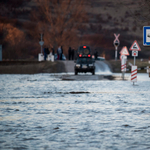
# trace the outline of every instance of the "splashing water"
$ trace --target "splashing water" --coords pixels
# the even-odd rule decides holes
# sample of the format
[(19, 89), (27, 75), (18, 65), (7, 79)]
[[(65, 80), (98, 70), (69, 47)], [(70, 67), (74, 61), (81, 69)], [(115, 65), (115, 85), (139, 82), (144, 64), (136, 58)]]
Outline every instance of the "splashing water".
[(106, 63), (103, 61), (96, 61), (95, 63), (96, 71), (95, 69), (96, 74), (112, 74), (111, 70), (107, 63)]

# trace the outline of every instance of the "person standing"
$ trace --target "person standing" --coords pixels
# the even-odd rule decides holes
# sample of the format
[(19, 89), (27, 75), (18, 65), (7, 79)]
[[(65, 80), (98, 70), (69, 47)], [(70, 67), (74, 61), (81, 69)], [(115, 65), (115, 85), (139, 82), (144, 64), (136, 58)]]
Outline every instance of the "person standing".
[(74, 49), (72, 49), (71, 52), (72, 56), (72, 60), (74, 60)]
[(44, 46), (43, 50), (44, 54), (44, 59), (46, 62), (47, 54), (46, 50), (47, 50)]
[(96, 60), (98, 56), (98, 52), (97, 49), (94, 55), (95, 55), (95, 60)]
[(52, 54), (53, 56), (55, 53), (55, 51), (53, 47), (51, 48)]
[(63, 46), (61, 46), (61, 51), (60, 60), (62, 60), (63, 48)]
[(62, 53), (61, 48), (61, 46), (59, 46), (57, 50), (57, 58), (59, 61)]
[(68, 55), (70, 61), (71, 59), (71, 47), (69, 47), (68, 51)]

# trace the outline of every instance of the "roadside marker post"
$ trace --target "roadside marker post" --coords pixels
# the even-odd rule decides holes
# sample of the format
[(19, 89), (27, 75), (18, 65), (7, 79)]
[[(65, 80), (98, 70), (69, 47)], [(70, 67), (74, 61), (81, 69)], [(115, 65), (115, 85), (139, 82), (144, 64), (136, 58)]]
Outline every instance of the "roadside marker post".
[(137, 66), (133, 65), (131, 68), (131, 80), (133, 83), (134, 86), (134, 82), (137, 82)]
[(115, 47), (115, 60), (117, 60), (117, 53), (118, 47), (120, 44), (120, 42), (118, 38), (119, 38), (120, 34), (116, 35), (114, 32), (115, 39), (113, 43)]
[(121, 65), (122, 77), (124, 81), (124, 77), (126, 70), (126, 66), (127, 56), (123, 55), (121, 55)]
[(120, 55), (121, 63), (121, 65), (122, 77), (124, 81), (125, 71), (126, 73), (126, 68), (127, 56), (129, 56), (129, 54), (128, 50), (126, 46), (124, 46), (120, 52), (121, 57)]
[(149, 75), (150, 78), (150, 66), (147, 66), (147, 72)]
[(134, 82), (137, 82), (137, 66), (135, 66), (136, 60), (137, 55), (138, 57), (138, 51), (141, 51), (141, 49), (136, 40), (135, 40), (131, 46), (130, 49), (132, 51), (132, 55), (134, 58), (134, 64), (131, 68), (131, 80), (133, 83), (134, 86)]

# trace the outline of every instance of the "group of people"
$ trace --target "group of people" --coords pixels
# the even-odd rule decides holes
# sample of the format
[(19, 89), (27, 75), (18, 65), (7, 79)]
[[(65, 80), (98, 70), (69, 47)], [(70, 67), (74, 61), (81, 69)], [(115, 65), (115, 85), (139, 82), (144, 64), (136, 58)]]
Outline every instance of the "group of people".
[[(52, 47), (50, 51), (48, 47), (46, 47), (43, 49), (44, 55), (44, 60), (46, 60), (48, 55), (50, 54), (51, 55), (55, 55), (55, 52), (54, 47), (53, 49)], [(74, 60), (75, 55), (75, 51), (74, 48), (69, 47), (68, 52), (68, 60)], [(63, 60), (63, 56), (62, 58), (63, 54), (63, 47), (61, 46), (59, 46), (57, 50), (57, 58), (55, 59), (59, 60)]]
[(46, 61), (48, 55), (51, 54), (49, 55), (54, 55), (54, 50), (55, 49), (51, 48), (51, 52), (48, 47), (46, 47), (43, 49), (44, 55), (44, 60)]

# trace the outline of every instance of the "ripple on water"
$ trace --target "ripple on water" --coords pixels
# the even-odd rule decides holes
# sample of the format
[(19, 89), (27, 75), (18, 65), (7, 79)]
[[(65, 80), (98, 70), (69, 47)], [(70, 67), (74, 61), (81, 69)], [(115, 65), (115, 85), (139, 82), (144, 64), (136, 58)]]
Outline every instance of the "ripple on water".
[(45, 75), (43, 74), (39, 74), (35, 75), (31, 75), (1, 76), (3, 81), (2, 82), (3, 88), (0, 87), (0, 91), (3, 90), (3, 93), (0, 97), (0, 149), (77, 149), (81, 149), (85, 150), (96, 149), (110, 149), (115, 150), (119, 149), (124, 150), (130, 149), (145, 150), (150, 147), (150, 122), (149, 118), (150, 114), (150, 103), (149, 99), (150, 95), (149, 88), (150, 90), (150, 84), (149, 79), (146, 81), (138, 82), (139, 86), (132, 86), (131, 81), (60, 81), (59, 77), (55, 78), (55, 75), (51, 76), (50, 74)]

